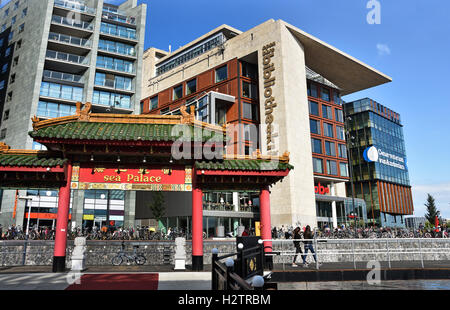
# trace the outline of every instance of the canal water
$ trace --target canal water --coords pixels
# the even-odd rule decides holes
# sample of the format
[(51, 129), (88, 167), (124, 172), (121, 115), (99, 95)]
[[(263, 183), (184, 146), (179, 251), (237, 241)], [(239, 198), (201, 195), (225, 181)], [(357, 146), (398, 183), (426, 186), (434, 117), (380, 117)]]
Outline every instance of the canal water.
[(376, 284), (370, 284), (366, 281), (338, 281), (316, 282), (292, 282), (278, 283), (278, 290), (450, 290), (450, 280), (386, 280)]

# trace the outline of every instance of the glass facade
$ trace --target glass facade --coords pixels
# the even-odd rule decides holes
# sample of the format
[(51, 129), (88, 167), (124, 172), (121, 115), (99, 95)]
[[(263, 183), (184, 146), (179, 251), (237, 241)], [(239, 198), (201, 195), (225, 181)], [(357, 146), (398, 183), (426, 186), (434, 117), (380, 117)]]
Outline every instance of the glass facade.
[(103, 105), (107, 106), (111, 106), (119, 108), (123, 108), (130, 109), (131, 107), (131, 96), (115, 93), (103, 91), (99, 91), (95, 90), (93, 94), (93, 104)]
[(101, 227), (106, 225), (118, 227), (123, 226), (125, 205), (125, 191), (119, 190), (85, 190), (84, 193), (83, 216), (83, 227), (90, 227), (94, 226)]
[[(370, 99), (367, 98), (344, 104), (344, 112), (348, 120), (347, 128), (354, 139), (350, 151), (353, 163), (353, 178), (355, 182), (355, 196), (366, 200), (368, 208), (367, 213), (370, 222), (374, 222), (377, 226), (405, 227), (403, 216), (412, 212), (412, 202), (408, 196), (410, 192), (410, 183), (406, 157), (406, 153), (402, 126), (399, 114)], [(352, 189), (347, 185), (349, 193)]]
[(172, 69), (214, 48), (221, 44), (225, 41), (225, 36), (221, 33), (218, 34), (204, 41), (188, 49), (184, 52), (172, 59), (170, 59), (157, 66), (156, 70), (156, 74), (159, 75)]

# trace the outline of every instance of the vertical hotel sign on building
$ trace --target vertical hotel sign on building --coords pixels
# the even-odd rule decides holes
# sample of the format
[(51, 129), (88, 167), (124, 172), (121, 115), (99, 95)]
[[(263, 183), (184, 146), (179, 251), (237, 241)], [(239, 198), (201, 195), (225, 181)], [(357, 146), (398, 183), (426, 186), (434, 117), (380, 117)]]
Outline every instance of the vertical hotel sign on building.
[(270, 155), (276, 155), (277, 151), (275, 148), (275, 143), (274, 139), (279, 135), (275, 132), (274, 121), (274, 117), (273, 115), (274, 109), (277, 105), (276, 100), (273, 94), (273, 88), (275, 85), (276, 80), (274, 75), (275, 69), (274, 63), (272, 62), (275, 52), (275, 42), (265, 45), (262, 50), (263, 62), (264, 93), (264, 98), (266, 133), (266, 141), (267, 153)]

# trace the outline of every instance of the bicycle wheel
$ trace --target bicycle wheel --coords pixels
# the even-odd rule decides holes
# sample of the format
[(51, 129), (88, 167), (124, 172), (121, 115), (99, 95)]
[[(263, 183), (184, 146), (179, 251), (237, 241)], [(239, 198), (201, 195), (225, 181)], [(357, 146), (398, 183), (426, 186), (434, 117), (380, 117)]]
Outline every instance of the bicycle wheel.
[(135, 260), (136, 264), (139, 265), (144, 265), (146, 263), (146, 259), (145, 256), (141, 255), (136, 255)]
[(112, 265), (117, 266), (121, 265), (123, 261), (123, 260), (122, 256), (119, 255), (115, 257), (112, 260)]

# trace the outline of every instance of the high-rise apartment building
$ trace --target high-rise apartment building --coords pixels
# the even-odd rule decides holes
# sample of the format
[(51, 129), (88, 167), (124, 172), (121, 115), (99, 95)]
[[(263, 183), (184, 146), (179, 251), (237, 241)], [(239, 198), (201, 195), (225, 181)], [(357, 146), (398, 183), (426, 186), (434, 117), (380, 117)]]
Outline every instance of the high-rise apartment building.
[[(137, 5), (137, 0), (127, 0), (119, 5), (112, 5), (103, 0), (12, 0), (0, 9), (0, 110), (1, 114), (0, 140), (14, 148), (39, 149), (43, 146), (33, 142), (28, 133), (32, 128), (31, 118), (35, 116), (41, 119), (73, 115), (77, 101), (92, 103), (94, 113), (138, 113), (141, 96), (141, 76), (146, 17), (146, 4)], [(33, 221), (42, 220), (51, 225), (56, 217), (56, 192), (50, 189), (46, 191), (22, 191), (20, 195), (33, 196), (32, 207)], [(4, 191), (1, 206), (0, 223), (4, 225), (22, 225), (24, 216), (25, 202), (17, 198), (16, 191)]]

